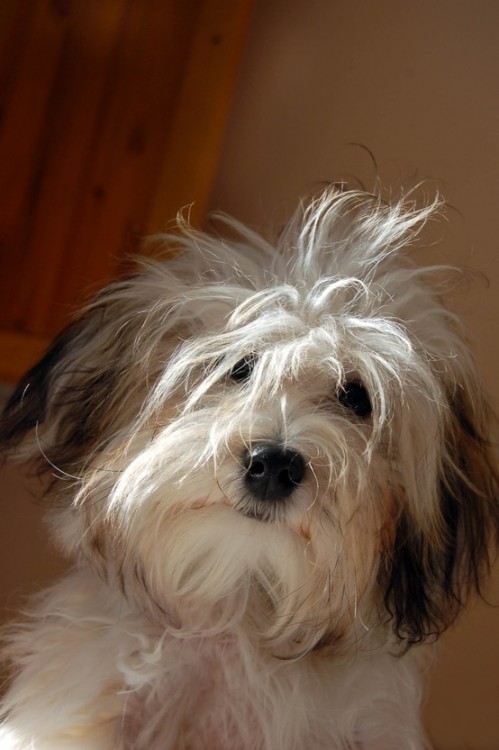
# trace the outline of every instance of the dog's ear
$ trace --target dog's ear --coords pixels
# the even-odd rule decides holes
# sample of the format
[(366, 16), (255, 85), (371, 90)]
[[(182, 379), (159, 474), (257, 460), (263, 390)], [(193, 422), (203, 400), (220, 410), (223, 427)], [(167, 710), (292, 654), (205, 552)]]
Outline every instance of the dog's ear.
[(115, 331), (102, 310), (98, 309), (89, 314), (85, 314), (71, 324), (59, 335), (39, 362), (26, 373), (9, 399), (0, 418), (0, 447), (5, 454), (17, 454), (21, 459), (34, 460), (41, 471), (52, 470), (67, 478), (78, 475), (82, 458), (91, 455), (99, 443), (106, 440), (113, 417), (113, 407), (118, 412), (119, 380), (122, 375), (122, 366), (119, 356), (120, 345), (115, 338)]
[(402, 510), (397, 521), (390, 551), (387, 555), (384, 580), (386, 608), (390, 614), (395, 634), (408, 645), (437, 636), (451, 624), (473, 591), (480, 592), (496, 551), (499, 532), (498, 480), (487, 435), (488, 431), (483, 407), (471, 403), (460, 389), (449, 398), (451, 416), (448, 421), (444, 442), (439, 481), (439, 507), (437, 511), (438, 522), (432, 532), (420, 529), (408, 510)]
[(153, 384), (173, 347), (174, 316), (168, 315), (172, 282), (158, 264), (138, 274), (114, 283), (97, 294), (80, 314), (56, 339), (45, 355), (22, 379), (7, 403), (0, 421), (0, 448), (4, 454), (15, 454), (18, 458), (35, 461), (41, 471), (52, 471), (63, 480), (81, 476), (82, 471), (113, 438), (136, 418), (148, 388)]
[(0, 418), (0, 445), (2, 449), (7, 451), (18, 446), (28, 434), (39, 425), (44, 423), (48, 406), (50, 383), (53, 372), (60, 361), (64, 359), (66, 350), (69, 343), (73, 338), (72, 331), (73, 326), (69, 326), (65, 331), (58, 336), (39, 361), (29, 371), (24, 374), (6, 403)]

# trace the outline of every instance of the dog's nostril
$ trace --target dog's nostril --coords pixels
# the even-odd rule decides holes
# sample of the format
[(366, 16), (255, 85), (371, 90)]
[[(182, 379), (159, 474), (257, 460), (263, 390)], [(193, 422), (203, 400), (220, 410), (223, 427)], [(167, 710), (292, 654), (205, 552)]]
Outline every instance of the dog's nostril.
[(256, 478), (264, 475), (266, 470), (265, 465), (262, 461), (252, 461), (247, 468), (247, 473)]
[(305, 473), (305, 462), (300, 453), (291, 449), (285, 449), (278, 445), (264, 443), (253, 446), (252, 450), (246, 452), (244, 458), (245, 474), (244, 479), (247, 487), (256, 498), (268, 500), (278, 500), (289, 496), (301, 482)]
[(305, 466), (303, 460), (299, 454), (296, 454), (296, 457), (291, 460), (289, 467), (282, 472), (282, 478), (288, 480), (296, 485), (300, 483), (303, 477), (304, 471)]

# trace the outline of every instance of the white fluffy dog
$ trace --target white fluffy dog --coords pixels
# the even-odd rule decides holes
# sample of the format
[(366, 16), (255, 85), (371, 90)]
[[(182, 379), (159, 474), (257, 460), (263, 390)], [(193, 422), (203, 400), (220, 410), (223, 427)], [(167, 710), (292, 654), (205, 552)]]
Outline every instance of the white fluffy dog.
[(105, 288), (67, 328), (39, 364), (28, 373), (6, 407), (1, 432), (7, 453), (36, 462), (53, 477), (49, 518), (55, 539), (76, 563), (71, 573), (35, 599), (27, 622), (9, 631), (6, 652), (15, 672), (1, 709), (0, 750), (421, 750), (428, 747), (419, 719), (419, 644), (432, 640), (452, 622), (471, 590), (480, 588), (499, 525), (496, 478), (487, 447), (487, 412), (475, 368), (454, 315), (441, 303), (443, 269), (419, 268), (404, 255), (440, 202), (417, 208), (410, 195), (389, 205), (375, 195), (332, 187), (300, 209), (273, 246), (235, 222), (229, 222), (234, 242), (211, 237), (184, 227), (169, 261), (147, 261), (139, 274)]

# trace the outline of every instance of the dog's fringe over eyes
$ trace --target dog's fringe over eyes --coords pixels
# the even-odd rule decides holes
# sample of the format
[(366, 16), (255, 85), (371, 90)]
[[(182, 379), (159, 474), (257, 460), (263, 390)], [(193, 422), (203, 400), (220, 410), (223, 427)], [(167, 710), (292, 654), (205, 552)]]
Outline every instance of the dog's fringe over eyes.
[(20, 669), (4, 701), (5, 721), (0, 728), (1, 750), (82, 750), (167, 750), (188, 747), (286, 750), (383, 746), (420, 750), (427, 747), (417, 714), (419, 690), (413, 645), (431, 641), (452, 623), (472, 591), (480, 591), (497, 545), (499, 509), (487, 403), (457, 317), (442, 303), (447, 278), (460, 276), (457, 270), (417, 266), (408, 251), (423, 242), (425, 224), (444, 209), (440, 197), (419, 206), (416, 190), (391, 203), (375, 195), (332, 187), (301, 207), (273, 245), (233, 220), (222, 217), (235, 241), (195, 231), (180, 218), (179, 234), (160, 239), (175, 250), (167, 260), (144, 260), (135, 274), (102, 290), (59, 336), (45, 356), (26, 374), (7, 404), (0, 425), (1, 442), (7, 456), (31, 462), (50, 476), (49, 519), (56, 542), (78, 562), (72, 574), (39, 597), (29, 623), (11, 631), (7, 655)]

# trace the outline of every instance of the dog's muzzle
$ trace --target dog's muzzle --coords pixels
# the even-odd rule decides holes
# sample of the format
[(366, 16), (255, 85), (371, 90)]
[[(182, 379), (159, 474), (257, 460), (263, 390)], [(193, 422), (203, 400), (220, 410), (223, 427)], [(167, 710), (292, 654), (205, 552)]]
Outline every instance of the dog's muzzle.
[(305, 474), (305, 461), (300, 453), (292, 449), (284, 448), (280, 445), (266, 442), (253, 445), (251, 449), (244, 452), (243, 463), (245, 469), (244, 482), (246, 487), (255, 499), (272, 502), (278, 501), (290, 496), (302, 481)]

